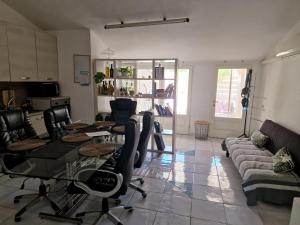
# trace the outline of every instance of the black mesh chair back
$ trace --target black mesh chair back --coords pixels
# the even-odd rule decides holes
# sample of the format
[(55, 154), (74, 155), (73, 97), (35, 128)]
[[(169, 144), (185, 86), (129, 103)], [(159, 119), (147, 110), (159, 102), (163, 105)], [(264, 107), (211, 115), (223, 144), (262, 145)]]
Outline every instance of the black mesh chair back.
[(136, 168), (140, 168), (142, 165), (145, 159), (147, 153), (147, 149), (150, 137), (153, 129), (154, 117), (153, 113), (149, 111), (146, 111), (143, 116), (143, 127), (141, 132), (137, 149), (138, 155), (137, 160), (135, 163), (134, 167)]
[(119, 192), (120, 195), (125, 194), (129, 185), (130, 184), (133, 173), (135, 156), (139, 140), (140, 132), (140, 128), (138, 120), (135, 116), (132, 116), (126, 124), (125, 133), (125, 143), (122, 148), (121, 152), (119, 156), (116, 160), (117, 162), (115, 166), (114, 172), (117, 173), (121, 173), (123, 177), (123, 182)]
[(109, 119), (117, 123), (118, 124), (124, 124), (128, 121), (130, 117), (136, 113), (136, 110), (137, 102), (130, 99), (124, 98), (120, 98), (110, 101), (111, 111), (111, 116)]

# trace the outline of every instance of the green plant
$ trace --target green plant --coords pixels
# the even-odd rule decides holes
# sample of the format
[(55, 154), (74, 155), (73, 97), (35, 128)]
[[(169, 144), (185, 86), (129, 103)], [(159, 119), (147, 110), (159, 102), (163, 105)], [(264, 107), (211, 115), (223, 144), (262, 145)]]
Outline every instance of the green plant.
[(104, 81), (105, 75), (105, 74), (101, 72), (98, 72), (94, 75), (95, 83), (98, 84), (102, 83), (103, 79)]
[(118, 69), (118, 72), (124, 73), (131, 74), (133, 70), (131, 66), (126, 66), (128, 67), (122, 67)]

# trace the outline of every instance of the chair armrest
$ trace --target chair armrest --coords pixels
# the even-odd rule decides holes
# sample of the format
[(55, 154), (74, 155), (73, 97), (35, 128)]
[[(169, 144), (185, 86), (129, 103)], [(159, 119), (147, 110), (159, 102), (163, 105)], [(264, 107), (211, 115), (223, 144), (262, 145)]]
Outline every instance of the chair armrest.
[(118, 192), (121, 187), (123, 181), (123, 177), (122, 174), (118, 174), (111, 171), (94, 169), (92, 168), (87, 168), (79, 171), (74, 177), (76, 181), (74, 183), (75, 186), (83, 190), (87, 193), (91, 195), (97, 196), (105, 198), (108, 198), (112, 196)]

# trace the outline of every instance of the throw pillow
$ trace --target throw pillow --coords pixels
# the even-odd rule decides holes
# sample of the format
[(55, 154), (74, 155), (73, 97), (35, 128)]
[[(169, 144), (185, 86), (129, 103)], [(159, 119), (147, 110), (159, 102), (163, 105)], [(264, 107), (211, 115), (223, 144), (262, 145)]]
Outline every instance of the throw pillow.
[(294, 163), (290, 154), (287, 148), (286, 147), (282, 147), (273, 157), (273, 169), (275, 173), (283, 173), (288, 172), (294, 169)]
[(264, 146), (268, 139), (268, 136), (264, 135), (261, 131), (257, 130), (253, 132), (250, 139), (251, 139), (252, 143), (256, 146), (260, 148), (262, 148)]

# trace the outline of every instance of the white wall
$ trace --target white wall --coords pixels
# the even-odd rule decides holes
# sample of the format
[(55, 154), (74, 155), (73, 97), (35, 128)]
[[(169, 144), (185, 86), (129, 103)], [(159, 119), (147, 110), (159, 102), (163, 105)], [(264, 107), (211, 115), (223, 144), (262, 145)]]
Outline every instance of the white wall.
[(300, 20), (287, 34), (283, 40), (281, 41), (272, 49), (268, 55), (269, 58), (262, 64), (262, 72), (256, 80), (251, 123), (251, 130), (259, 128), (265, 119), (270, 119), (300, 134), (300, 84), (300, 55), (283, 58), (276, 58), (275, 55), (279, 51), (289, 50), (291, 48), (300, 49)]
[(217, 78), (216, 65), (215, 63), (198, 63), (193, 65), (192, 72), (191, 94), (190, 109), (190, 133), (194, 133), (195, 128), (194, 127), (194, 120), (205, 120), (209, 121), (211, 116), (213, 102), (216, 89), (215, 90)]
[[(50, 32), (57, 36), (58, 53), (59, 69), (59, 82), (62, 96), (71, 96), (71, 102), (72, 118), (74, 121), (79, 120), (86, 122), (92, 122), (94, 119), (94, 95), (93, 90), (92, 83), (88, 86), (82, 86), (78, 83), (74, 83), (74, 69), (73, 56), (74, 54), (85, 55), (91, 55), (90, 30), (62, 30), (60, 31), (56, 31)], [(91, 75), (91, 82), (92, 80), (92, 73)]]
[(266, 119), (270, 119), (300, 134), (300, 84), (300, 55), (291, 57), (282, 59), (272, 62), (264, 64), (261, 76), (257, 79), (256, 86), (257, 88), (255, 93), (254, 106), (251, 125), (253, 130), (254, 129), (260, 126), (262, 121)]
[[(93, 76), (95, 73), (95, 69), (94, 60), (97, 59), (107, 57), (103, 53), (106, 48), (108, 48), (101, 38), (100, 37), (94, 30), (90, 30), (90, 34), (91, 52), (91, 58), (93, 66)], [(101, 101), (98, 101), (97, 98), (98, 92), (97, 87), (94, 81), (94, 79), (92, 79), (92, 85), (94, 96), (94, 110), (95, 116), (98, 112), (103, 111), (110, 111), (105, 109), (108, 107), (110, 110), (109, 103), (110, 98), (101, 98), (98, 100), (106, 100), (105, 102)], [(105, 105), (106, 107), (106, 108), (104, 107)]]
[(40, 29), (23, 16), (7, 5), (1, 0), (0, 1), (0, 20), (11, 23), (17, 25), (22, 25), (26, 27), (36, 29)]

